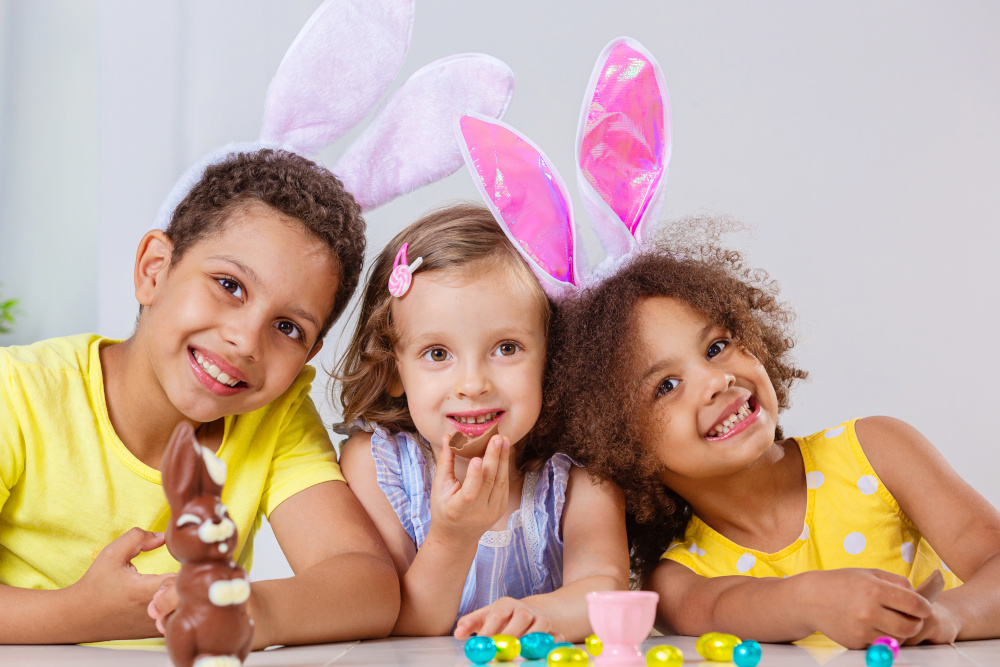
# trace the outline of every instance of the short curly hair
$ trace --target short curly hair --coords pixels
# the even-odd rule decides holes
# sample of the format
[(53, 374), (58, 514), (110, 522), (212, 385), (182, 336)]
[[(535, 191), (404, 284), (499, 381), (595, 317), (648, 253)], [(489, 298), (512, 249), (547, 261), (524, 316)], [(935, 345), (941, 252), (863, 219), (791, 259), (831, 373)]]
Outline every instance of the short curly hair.
[[(522, 291), (537, 304), (547, 334), (552, 307), (539, 282), (487, 208), (480, 204), (458, 203), (431, 211), (395, 236), (382, 251), (370, 269), (363, 292), (357, 325), (348, 348), (337, 365), (334, 401), (340, 400), (344, 422), (336, 428), (345, 432), (355, 420), (379, 425), (391, 432), (417, 432), (404, 396), (392, 397), (388, 390), (398, 379), (394, 348), (400, 334), (393, 322), (392, 305), (394, 300), (387, 287), (396, 254), (403, 243), (408, 243), (407, 257), (410, 262), (422, 257), (419, 273), (434, 271), (456, 271), (466, 275), (476, 275), (498, 268), (508, 273), (510, 289)], [(545, 411), (518, 453), (518, 465), (529, 468), (547, 457), (548, 450), (535, 435), (545, 418)]]
[[(637, 389), (639, 378), (635, 361), (641, 352), (637, 338), (637, 306), (648, 297), (667, 296), (682, 300), (714, 323), (730, 331), (734, 341), (761, 361), (776, 391), (780, 410), (788, 407), (791, 383), (807, 375), (792, 364), (789, 353), (794, 343), (790, 330), (793, 313), (777, 299), (778, 288), (765, 272), (748, 268), (739, 252), (723, 249), (715, 244), (726, 222), (692, 218), (674, 225), (683, 234), (673, 238), (665, 235), (628, 261), (611, 276), (559, 306), (553, 327), (553, 357), (545, 391), (547, 405), (562, 433), (560, 447), (593, 474), (622, 486), (626, 501), (626, 517), (633, 574), (641, 581), (651, 572), (672, 540), (682, 535), (692, 512), (688, 503), (659, 480), (662, 466), (641, 439), (642, 410)], [(687, 241), (692, 229), (702, 229), (702, 241)]]
[(165, 232), (173, 245), (170, 261), (179, 261), (189, 248), (205, 238), (222, 232), (234, 211), (255, 202), (260, 202), (282, 214), (298, 220), (308, 232), (326, 245), (336, 260), (338, 287), (332, 310), (324, 322), (317, 340), (322, 339), (346, 307), (358, 284), (365, 254), (365, 226), (360, 207), (338, 178), (327, 169), (295, 153), (278, 149), (261, 149), (256, 151), (235, 153), (221, 162), (208, 166), (202, 177), (175, 209)]

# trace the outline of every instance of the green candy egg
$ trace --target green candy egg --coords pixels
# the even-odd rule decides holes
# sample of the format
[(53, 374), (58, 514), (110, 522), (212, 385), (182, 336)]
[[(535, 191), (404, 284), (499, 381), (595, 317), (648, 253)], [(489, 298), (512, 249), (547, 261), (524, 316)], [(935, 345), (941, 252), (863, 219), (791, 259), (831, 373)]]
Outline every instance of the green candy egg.
[(714, 632), (710, 632), (703, 635), (697, 640), (696, 647), (697, 652), (705, 659), (715, 662), (728, 662), (732, 661), (733, 649), (741, 642), (740, 638), (730, 634)]
[(549, 652), (547, 659), (547, 667), (560, 667), (564, 666), (585, 667), (589, 662), (589, 655), (585, 650), (573, 647), (563, 647), (556, 648)]
[(493, 637), (497, 650), (495, 660), (499, 662), (506, 662), (511, 661), (518, 657), (521, 651), (520, 640), (514, 636), (500, 634)]
[(683, 653), (679, 648), (669, 645), (660, 645), (650, 648), (647, 652), (645, 658), (647, 667), (680, 667), (684, 661)]
[(585, 642), (586, 650), (593, 656), (599, 656), (603, 650), (603, 644), (596, 634), (592, 634), (585, 638)]

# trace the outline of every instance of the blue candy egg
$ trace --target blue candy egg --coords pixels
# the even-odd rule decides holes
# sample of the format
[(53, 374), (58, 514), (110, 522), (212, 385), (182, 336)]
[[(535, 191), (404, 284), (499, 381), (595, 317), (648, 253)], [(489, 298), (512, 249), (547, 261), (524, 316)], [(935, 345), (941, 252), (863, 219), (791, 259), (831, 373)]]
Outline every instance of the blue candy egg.
[(555, 642), (551, 634), (542, 632), (534, 632), (523, 636), (520, 640), (521, 644), (521, 656), (527, 660), (536, 660), (546, 658), (549, 652), (554, 648)]
[(552, 647), (553, 649), (563, 647), (571, 648), (575, 648), (574, 644), (567, 642), (557, 642), (559, 643), (554, 643)]
[(761, 648), (758, 642), (754, 640), (744, 640), (733, 649), (733, 662), (739, 667), (755, 667), (760, 663), (762, 653)]
[(891, 650), (888, 646), (881, 644), (876, 644), (871, 646), (867, 649), (865, 661), (868, 667), (889, 667), (893, 664), (894, 658)]
[(473, 636), (468, 639), (465, 644), (464, 651), (467, 658), (473, 662), (479, 664), (484, 664), (490, 662), (497, 655), (497, 647), (495, 642), (491, 637), (481, 636)]

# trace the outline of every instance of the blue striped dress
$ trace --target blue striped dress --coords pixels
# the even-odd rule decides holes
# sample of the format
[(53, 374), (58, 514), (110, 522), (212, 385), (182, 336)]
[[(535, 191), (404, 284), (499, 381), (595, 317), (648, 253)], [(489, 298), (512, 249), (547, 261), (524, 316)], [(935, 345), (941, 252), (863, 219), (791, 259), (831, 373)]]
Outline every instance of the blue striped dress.
[[(467, 574), (460, 604), (459, 617), (507, 596), (518, 599), (555, 590), (561, 587), (563, 578), (563, 544), (560, 526), (570, 467), (575, 464), (564, 454), (555, 454), (541, 469), (525, 474), (520, 508), (511, 514), (506, 530), (488, 531), (480, 539), (474, 563)], [(371, 441), (379, 486), (389, 500), (401, 523), (419, 549), (428, 534), (431, 519), (430, 494), (435, 465), (418, 440), (420, 436), (404, 432), (393, 434), (375, 426)]]

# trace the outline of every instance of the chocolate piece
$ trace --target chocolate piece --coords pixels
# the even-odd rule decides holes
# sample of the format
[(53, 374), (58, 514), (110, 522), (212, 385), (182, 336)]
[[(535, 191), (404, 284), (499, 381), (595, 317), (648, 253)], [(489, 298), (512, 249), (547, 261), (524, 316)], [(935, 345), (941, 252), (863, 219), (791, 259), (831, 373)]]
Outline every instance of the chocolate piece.
[(233, 555), (237, 542), (236, 528), (220, 498), (226, 478), (226, 465), (213, 452), (197, 444), (192, 426), (182, 421), (174, 430), (163, 458), (162, 482), (171, 510), (166, 539), (167, 549), (182, 565), (175, 581), (180, 604), (165, 621), (167, 651), (176, 667), (191, 667), (199, 658), (222, 657), (244, 661), (252, 648), (253, 621), (246, 612), (246, 601), (251, 593), (246, 571), (234, 564)]
[(481, 435), (471, 439), (464, 433), (458, 432), (453, 435), (450, 442), (450, 446), (456, 455), (471, 458), (483, 455), (490, 439), (499, 433), (499, 423), (495, 423), (494, 425)]
[(930, 602), (934, 602), (938, 596), (943, 590), (945, 585), (943, 577), (940, 570), (935, 570), (932, 574), (927, 577), (915, 590)]

